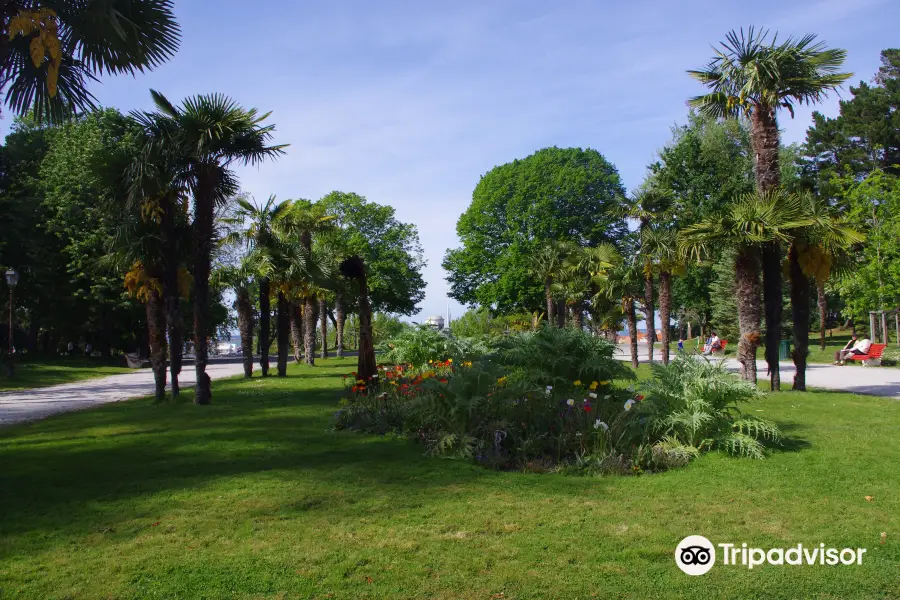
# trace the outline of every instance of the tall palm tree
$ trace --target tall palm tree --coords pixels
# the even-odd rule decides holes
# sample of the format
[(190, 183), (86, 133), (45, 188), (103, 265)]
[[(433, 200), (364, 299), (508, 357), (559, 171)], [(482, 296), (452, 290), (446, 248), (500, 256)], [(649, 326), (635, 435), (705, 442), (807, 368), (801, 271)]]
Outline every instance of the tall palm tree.
[(155, 68), (173, 56), (179, 46), (180, 29), (174, 17), (172, 0), (94, 0), (74, 2), (70, 0), (11, 0), (0, 3), (0, 89), (6, 89), (5, 103), (16, 114), (23, 115), (33, 109), (37, 118), (57, 122), (74, 113), (95, 107), (94, 98), (87, 89), (87, 80), (96, 80), (100, 73), (130, 74)]
[(260, 266), (254, 262), (260, 257), (251, 253), (241, 258), (239, 264), (217, 269), (214, 273), (219, 282), (234, 290), (235, 296), (234, 308), (237, 312), (243, 365), (245, 378), (251, 378), (253, 370), (254, 319), (252, 297), (254, 290), (256, 277), (260, 271)]
[(372, 330), (372, 312), (369, 298), (367, 276), (365, 263), (359, 256), (351, 256), (340, 263), (340, 273), (348, 279), (357, 283), (358, 293), (359, 336), (357, 376), (367, 382), (377, 373)]
[(676, 232), (673, 227), (663, 226), (650, 227), (642, 233), (641, 238), (642, 253), (649, 259), (645, 263), (645, 274), (649, 264), (654, 272), (658, 272), (659, 282), (659, 298), (661, 357), (663, 364), (668, 365), (670, 356), (670, 332), (672, 291), (671, 287), (673, 275), (681, 270), (682, 262), (679, 256), (676, 240)]
[(236, 210), (226, 220), (232, 227), (241, 228), (229, 241), (234, 244), (241, 237), (250, 254), (254, 255), (252, 263), (259, 267), (258, 276), (260, 314), (260, 345), (262, 349), (260, 360), (262, 376), (266, 377), (269, 373), (269, 360), (271, 313), (270, 301), (271, 295), (271, 273), (278, 250), (278, 242), (277, 234), (284, 218), (290, 208), (290, 202), (277, 203), (275, 195), (271, 195), (265, 203), (259, 204), (242, 197), (235, 198)]
[(683, 256), (700, 261), (721, 252), (723, 247), (732, 247), (736, 249), (735, 278), (740, 334), (738, 345), (738, 359), (741, 364), (741, 374), (745, 380), (757, 382), (756, 351), (761, 342), (761, 294), (760, 276), (762, 268), (762, 247), (773, 242), (784, 243), (790, 242), (791, 231), (808, 223), (802, 216), (802, 204), (798, 196), (776, 191), (771, 192), (747, 194), (731, 204), (723, 213), (701, 222), (687, 227), (678, 233), (679, 250)]
[(156, 142), (179, 163), (181, 179), (194, 195), (194, 238), (193, 275), (195, 368), (197, 375), (195, 402), (204, 405), (211, 401), (210, 381), (206, 371), (208, 356), (208, 336), (209, 282), (214, 232), (214, 212), (216, 205), (235, 195), (238, 185), (235, 175), (230, 167), (234, 164), (256, 164), (284, 153), (284, 146), (267, 145), (274, 129), (274, 125), (261, 125), (269, 113), (261, 115), (254, 109), (244, 109), (224, 95), (217, 94), (189, 97), (178, 108), (158, 92), (150, 90), (157, 110), (148, 117), (158, 120), (165, 134)]
[[(747, 115), (751, 124), (750, 138), (756, 156), (755, 171), (757, 192), (768, 193), (780, 186), (778, 109), (786, 108), (793, 117), (793, 106), (817, 103), (844, 83), (853, 74), (838, 72), (846, 57), (846, 50), (828, 48), (812, 34), (799, 38), (790, 37), (778, 45), (776, 33), (768, 42), (768, 30), (750, 27), (745, 35), (744, 30), (729, 32), (716, 55), (703, 69), (687, 71), (690, 75), (710, 89), (710, 93), (692, 98), (688, 104), (715, 118)], [(782, 251), (778, 240), (773, 240), (761, 247), (765, 291), (766, 337), (766, 355), (773, 389), (778, 389), (780, 382), (777, 347), (781, 337), (782, 291)]]
[[(672, 195), (666, 190), (660, 189), (648, 183), (632, 195), (630, 202), (623, 206), (623, 216), (638, 220), (638, 232), (641, 238), (650, 230), (654, 223), (668, 223), (671, 217), (670, 212), (673, 201)], [(641, 251), (644, 282), (643, 301), (647, 334), (647, 343), (649, 362), (654, 362), (655, 326), (654, 279), (653, 259), (651, 254)]]
[(531, 275), (539, 279), (543, 283), (547, 310), (546, 315), (548, 324), (552, 324), (557, 316), (557, 303), (553, 293), (552, 285), (554, 280), (564, 267), (567, 256), (571, 253), (571, 248), (559, 242), (552, 242), (541, 245), (529, 258), (529, 271)]
[[(806, 390), (805, 379), (809, 341), (809, 306), (811, 293), (810, 278), (814, 278), (817, 282), (827, 280), (833, 271), (843, 268), (841, 258), (846, 255), (851, 246), (864, 241), (865, 236), (851, 228), (834, 215), (828, 205), (815, 195), (807, 193), (801, 196), (804, 217), (809, 220), (808, 224), (794, 231), (788, 254), (788, 269), (791, 285), (791, 300), (793, 324), (793, 359), (795, 366), (795, 374), (792, 389), (802, 391)], [(820, 327), (824, 333), (824, 317), (820, 314)]]

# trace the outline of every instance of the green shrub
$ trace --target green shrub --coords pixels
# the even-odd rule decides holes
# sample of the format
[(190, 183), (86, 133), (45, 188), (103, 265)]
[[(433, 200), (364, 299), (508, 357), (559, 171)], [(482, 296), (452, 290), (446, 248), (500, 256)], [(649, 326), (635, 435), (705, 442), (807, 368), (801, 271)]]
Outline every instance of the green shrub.
[(458, 361), (471, 359), (487, 354), (492, 349), (485, 341), (473, 338), (457, 338), (428, 326), (421, 325), (407, 328), (378, 347), (380, 361), (393, 364), (404, 364), (419, 367), (427, 367), (429, 362), (444, 361), (450, 358)]

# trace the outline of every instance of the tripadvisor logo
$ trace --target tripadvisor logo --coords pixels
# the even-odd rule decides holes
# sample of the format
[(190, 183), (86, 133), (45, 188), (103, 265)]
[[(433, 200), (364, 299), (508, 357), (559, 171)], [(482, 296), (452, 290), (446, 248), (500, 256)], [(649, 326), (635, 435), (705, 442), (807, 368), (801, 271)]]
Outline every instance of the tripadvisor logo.
[(716, 564), (717, 545), (722, 564), (729, 566), (741, 566), (750, 569), (764, 564), (777, 565), (825, 565), (829, 566), (844, 565), (861, 565), (866, 548), (826, 548), (824, 543), (809, 547), (799, 544), (789, 548), (775, 548), (767, 549), (748, 547), (748, 544), (720, 543), (715, 546), (711, 541), (701, 535), (692, 535), (683, 539), (675, 549), (675, 562), (682, 571), (689, 575), (704, 575)]

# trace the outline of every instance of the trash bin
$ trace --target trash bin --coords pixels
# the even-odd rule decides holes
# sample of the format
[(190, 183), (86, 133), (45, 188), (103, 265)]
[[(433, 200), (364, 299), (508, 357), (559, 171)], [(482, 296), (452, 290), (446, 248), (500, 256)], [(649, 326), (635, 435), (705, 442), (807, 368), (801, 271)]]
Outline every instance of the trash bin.
[(779, 345), (779, 360), (787, 360), (791, 358), (791, 340), (782, 340)]

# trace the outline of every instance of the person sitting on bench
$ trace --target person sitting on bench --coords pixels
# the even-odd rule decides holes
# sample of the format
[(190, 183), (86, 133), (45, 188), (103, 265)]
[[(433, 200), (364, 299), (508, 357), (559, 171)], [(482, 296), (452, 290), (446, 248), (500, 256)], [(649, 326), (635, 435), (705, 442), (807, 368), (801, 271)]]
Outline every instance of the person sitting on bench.
[(714, 352), (721, 349), (721, 341), (716, 332), (713, 331), (704, 349), (703, 354), (706, 355), (712, 354)]
[(835, 354), (835, 364), (844, 365), (847, 357), (855, 355), (864, 355), (868, 353), (873, 342), (867, 338), (857, 340), (857, 336), (853, 335), (847, 345)]

